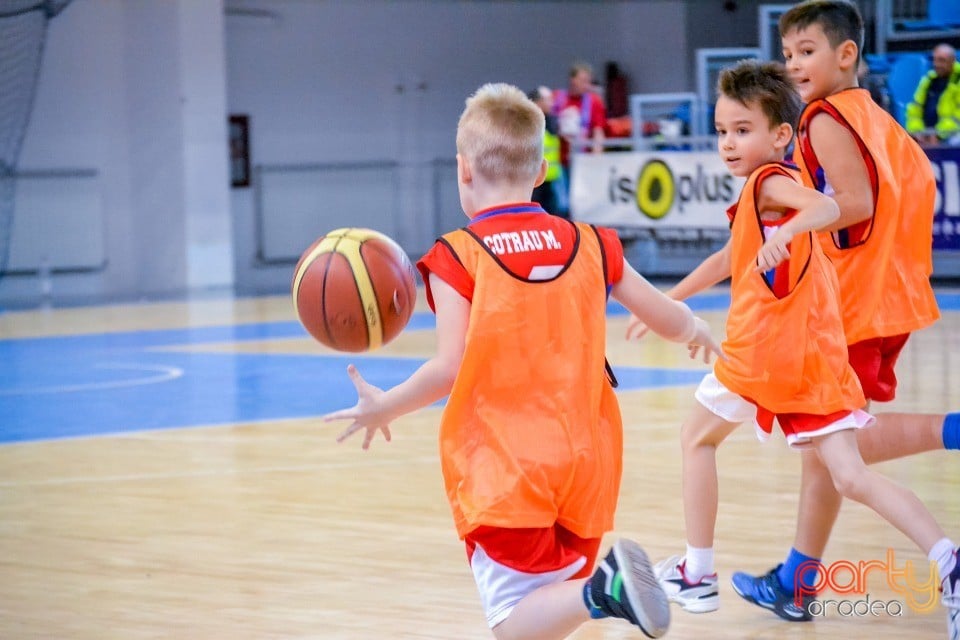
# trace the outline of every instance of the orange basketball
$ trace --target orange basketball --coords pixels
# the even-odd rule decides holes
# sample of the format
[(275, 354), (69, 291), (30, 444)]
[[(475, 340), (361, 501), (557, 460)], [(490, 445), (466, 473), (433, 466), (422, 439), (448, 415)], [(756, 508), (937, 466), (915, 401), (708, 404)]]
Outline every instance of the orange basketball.
[(292, 284), (293, 303), (301, 324), (316, 340), (338, 351), (357, 352), (374, 350), (386, 344), (399, 335), (410, 319), (416, 302), (416, 282), (414, 268), (409, 258), (400, 246), (387, 236), (374, 230), (362, 228), (345, 228), (332, 231), (314, 242), (302, 255), (295, 269)]

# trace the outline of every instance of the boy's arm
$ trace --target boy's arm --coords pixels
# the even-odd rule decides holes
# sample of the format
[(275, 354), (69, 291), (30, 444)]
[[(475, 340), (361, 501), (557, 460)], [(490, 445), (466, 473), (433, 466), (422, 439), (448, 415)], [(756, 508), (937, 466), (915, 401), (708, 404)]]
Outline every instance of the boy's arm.
[(867, 168), (856, 140), (849, 130), (826, 113), (820, 113), (811, 120), (809, 127), (809, 137), (815, 154), (823, 169), (827, 181), (833, 190), (832, 198), (836, 201), (840, 211), (839, 218), (819, 231), (833, 231), (845, 228), (869, 218), (873, 215), (875, 205), (872, 185), (868, 175)]
[(667, 340), (697, 345), (704, 347), (704, 359), (708, 360), (710, 352), (722, 355), (720, 348), (711, 335), (707, 324), (701, 319), (693, 315), (692, 311), (683, 303), (671, 299), (652, 285), (638, 273), (624, 259), (623, 276), (611, 289), (611, 295), (652, 330)]
[[(673, 287), (666, 291), (665, 295), (673, 300), (682, 301), (723, 281), (730, 277), (731, 273), (730, 259), (732, 243), (728, 240), (724, 247), (710, 255), (693, 270)], [(639, 339), (648, 332), (648, 327), (635, 315), (631, 314), (626, 333), (626, 339)]]
[(757, 269), (761, 271), (769, 270), (789, 257), (788, 243), (798, 234), (812, 231), (831, 226), (841, 216), (837, 202), (815, 190), (802, 186), (792, 179), (781, 175), (774, 175), (762, 180), (757, 205), (761, 212), (784, 212), (795, 209), (796, 214), (777, 228), (779, 229), (762, 245), (757, 257)]
[(672, 299), (680, 301), (686, 300), (696, 294), (708, 289), (729, 278), (731, 274), (731, 241), (729, 240), (722, 248), (712, 254), (673, 287), (666, 291), (666, 295)]
[(352, 419), (352, 423), (336, 440), (342, 441), (360, 429), (367, 429), (362, 447), (367, 450), (377, 430), (383, 431), (386, 439), (390, 440), (389, 423), (398, 417), (434, 403), (449, 394), (461, 363), (470, 313), (470, 303), (439, 277), (431, 273), (429, 277), (437, 319), (437, 354), (426, 362), (407, 379), (391, 389), (384, 391), (366, 382), (353, 364), (348, 367), (348, 373), (357, 390), (358, 402), (353, 408), (332, 412), (323, 417), (325, 421)]

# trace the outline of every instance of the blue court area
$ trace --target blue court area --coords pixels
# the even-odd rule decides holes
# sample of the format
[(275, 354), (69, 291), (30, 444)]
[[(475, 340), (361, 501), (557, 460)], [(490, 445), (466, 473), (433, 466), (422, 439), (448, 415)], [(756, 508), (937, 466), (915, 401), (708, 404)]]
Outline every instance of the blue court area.
[[(349, 362), (357, 363), (367, 380), (384, 388), (398, 383), (421, 365), (424, 359), (395, 357), (244, 352), (241, 345), (246, 342), (304, 338), (307, 334), (296, 321), (185, 329), (126, 332), (0, 341), (0, 442), (6, 443), (170, 428), (218, 425), (315, 416), (352, 404), (357, 396), (344, 371)], [(679, 369), (636, 367), (615, 367), (620, 391), (697, 384), (706, 369)], [(694, 310), (725, 310), (729, 302), (727, 295), (709, 295), (690, 300)], [(434, 327), (433, 314), (417, 313), (406, 330), (427, 330)], [(960, 309), (960, 295), (939, 295), (942, 309)], [(610, 304), (610, 315), (624, 314), (624, 308)]]

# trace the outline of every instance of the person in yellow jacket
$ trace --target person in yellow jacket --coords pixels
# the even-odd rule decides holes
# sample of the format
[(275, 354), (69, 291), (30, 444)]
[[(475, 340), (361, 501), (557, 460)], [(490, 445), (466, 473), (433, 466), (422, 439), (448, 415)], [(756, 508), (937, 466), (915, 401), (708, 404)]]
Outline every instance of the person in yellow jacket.
[(545, 118), (544, 143), (544, 160), (549, 164), (542, 184), (538, 185), (533, 191), (531, 200), (541, 205), (543, 209), (549, 213), (563, 217), (569, 218), (568, 208), (562, 205), (566, 192), (564, 170), (561, 163), (561, 143), (558, 127), (557, 117), (553, 112), (553, 92), (547, 86), (540, 86), (528, 93), (529, 98), (544, 112)]
[(639, 627), (649, 637), (661, 637), (669, 626), (669, 605), (643, 549), (631, 540), (619, 539), (595, 568), (601, 537), (612, 529), (621, 478), (622, 424), (611, 371), (604, 357), (607, 295), (614, 297), (666, 339), (702, 347), (709, 354), (720, 352), (706, 325), (683, 304), (668, 299), (628, 265), (616, 232), (551, 216), (528, 198), (549, 169), (543, 157), (544, 113), (517, 88), (504, 84), (486, 84), (468, 99), (457, 128), (458, 189), (469, 224), (440, 238), (418, 263), (426, 288), (427, 301), (437, 316), (437, 353), (407, 379), (386, 392), (366, 382), (352, 364), (347, 370), (359, 393), (356, 406), (326, 415), (325, 420), (352, 420), (339, 441), (361, 431), (365, 450), (379, 431), (390, 440), (390, 424), (398, 417), (449, 396), (440, 423), (440, 458), (446, 492), (459, 538), (463, 538), (489, 626), (498, 640), (563, 638), (592, 618), (619, 617)]
[(937, 144), (949, 140), (960, 133), (960, 63), (956, 59), (956, 50), (950, 45), (942, 42), (933, 49), (933, 68), (921, 78), (912, 100), (906, 108), (906, 128), (920, 144)]

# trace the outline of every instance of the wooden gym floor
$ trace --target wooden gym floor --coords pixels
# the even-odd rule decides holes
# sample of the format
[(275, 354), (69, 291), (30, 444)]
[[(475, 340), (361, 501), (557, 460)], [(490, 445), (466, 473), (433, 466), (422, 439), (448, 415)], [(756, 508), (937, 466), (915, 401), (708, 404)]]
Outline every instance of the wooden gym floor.
[[(461, 542), (457, 540), (442, 492), (435, 440), (439, 409), (429, 408), (395, 423), (393, 443), (377, 440), (369, 452), (360, 451), (360, 439), (335, 444), (340, 425), (324, 425), (316, 416), (356, 400), (343, 369), (353, 360), (373, 383), (392, 385), (419, 365), (434, 347), (433, 316), (421, 310), (401, 337), (377, 354), (353, 357), (331, 353), (304, 336), (285, 297), (0, 313), (0, 638), (115, 639), (404, 638), (489, 639)], [(717, 613), (694, 615), (675, 609), (669, 638), (837, 638), (944, 638), (944, 611), (856, 616), (831, 611), (811, 624), (789, 624), (738, 599), (728, 584), (734, 569), (764, 571), (783, 558), (793, 536), (799, 461), (778, 437), (762, 446), (745, 426), (720, 451), (721, 499), (717, 548), (722, 604)], [(616, 533), (638, 539), (656, 560), (683, 551), (678, 432), (705, 368), (686, 359), (686, 349), (652, 337), (634, 345), (623, 342), (626, 315), (612, 309), (607, 351), (620, 379), (626, 432), (625, 473)], [(900, 397), (885, 409), (936, 412), (956, 409), (960, 384), (960, 294), (940, 291), (944, 320), (912, 338), (900, 362)], [(951, 535), (960, 539), (960, 453), (936, 452), (879, 466), (882, 471), (915, 490)], [(918, 579), (927, 577), (926, 561), (905, 537), (860, 505), (845, 504), (826, 560), (884, 560), (892, 548), (899, 569), (909, 560), (918, 565)], [(641, 637), (620, 620), (586, 624), (574, 637), (581, 640)], [(720, 334), (727, 298), (720, 290), (692, 301)], [(905, 600), (874, 573), (866, 586), (871, 602)], [(864, 594), (832, 595), (837, 600), (863, 600)]]

